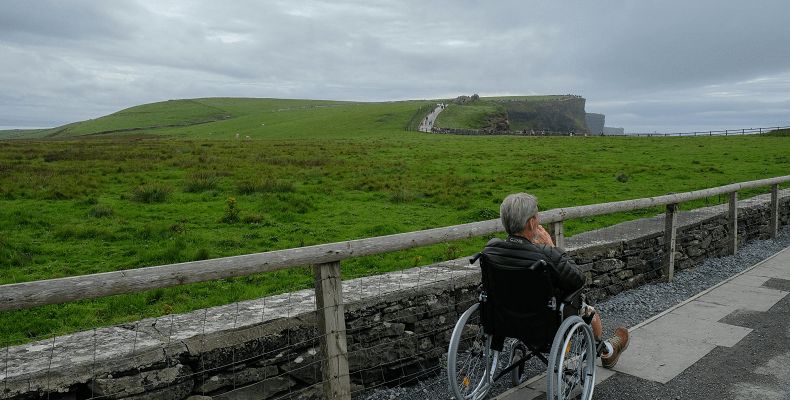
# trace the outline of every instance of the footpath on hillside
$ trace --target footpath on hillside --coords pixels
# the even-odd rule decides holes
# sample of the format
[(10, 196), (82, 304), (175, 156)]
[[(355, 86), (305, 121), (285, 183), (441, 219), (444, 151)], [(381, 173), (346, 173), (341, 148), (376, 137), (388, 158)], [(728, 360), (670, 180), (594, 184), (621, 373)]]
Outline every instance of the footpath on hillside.
[(430, 114), (423, 119), (420, 123), (418, 130), (422, 132), (431, 132), (433, 129), (435, 121), (441, 111), (442, 111), (446, 108), (446, 104), (437, 104), (437, 107), (432, 110)]

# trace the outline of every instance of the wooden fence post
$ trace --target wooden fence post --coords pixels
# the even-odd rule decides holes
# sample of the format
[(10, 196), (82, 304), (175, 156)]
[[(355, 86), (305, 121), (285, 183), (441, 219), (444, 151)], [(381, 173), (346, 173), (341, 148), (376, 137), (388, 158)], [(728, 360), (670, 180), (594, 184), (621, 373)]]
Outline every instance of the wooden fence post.
[(664, 255), (666, 270), (667, 282), (672, 282), (674, 277), (674, 266), (676, 245), (677, 223), (677, 214), (678, 204), (668, 204), (666, 207), (665, 221), (664, 240)]
[(564, 251), (565, 247), (564, 228), (563, 221), (559, 221), (549, 224), (549, 233), (553, 241), (555, 246), (563, 249)]
[(322, 361), (323, 398), (327, 400), (334, 399), (351, 400), (349, 371), (344, 312), (340, 263), (336, 262), (313, 265), (315, 282), (317, 322), (319, 333), (324, 339), (320, 341)]
[(778, 184), (773, 184), (771, 187), (770, 217), (769, 222), (769, 234), (771, 238), (776, 238), (778, 234), (778, 229), (779, 225), (778, 220), (779, 215), (778, 202)]
[(729, 227), (730, 232), (729, 239), (729, 255), (737, 255), (738, 233), (738, 227), (737, 204), (737, 191), (729, 193), (729, 213), (730, 223)]

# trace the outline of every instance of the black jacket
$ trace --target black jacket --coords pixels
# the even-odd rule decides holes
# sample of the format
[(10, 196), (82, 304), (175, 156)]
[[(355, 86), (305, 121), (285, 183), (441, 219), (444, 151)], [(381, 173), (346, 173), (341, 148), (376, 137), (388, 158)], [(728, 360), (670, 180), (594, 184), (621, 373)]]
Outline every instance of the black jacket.
[(520, 264), (523, 260), (523, 266), (528, 267), (538, 260), (545, 260), (548, 264), (553, 283), (565, 294), (570, 293), (584, 286), (586, 280), (585, 276), (571, 258), (562, 249), (542, 244), (536, 245), (524, 238), (518, 236), (510, 235), (504, 240), (497, 238), (490, 240), (486, 245), (485, 254), (500, 255), (510, 263)]

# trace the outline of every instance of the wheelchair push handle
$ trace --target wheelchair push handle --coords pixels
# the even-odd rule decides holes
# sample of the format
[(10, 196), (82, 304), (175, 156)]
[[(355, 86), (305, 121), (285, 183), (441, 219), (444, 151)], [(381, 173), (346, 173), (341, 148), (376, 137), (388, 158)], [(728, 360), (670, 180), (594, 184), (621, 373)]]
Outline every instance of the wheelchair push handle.
[(545, 260), (541, 259), (532, 264), (528, 269), (531, 271), (541, 270), (545, 268), (547, 264)]
[(469, 262), (470, 264), (474, 264), (482, 255), (482, 252), (479, 252), (470, 258)]

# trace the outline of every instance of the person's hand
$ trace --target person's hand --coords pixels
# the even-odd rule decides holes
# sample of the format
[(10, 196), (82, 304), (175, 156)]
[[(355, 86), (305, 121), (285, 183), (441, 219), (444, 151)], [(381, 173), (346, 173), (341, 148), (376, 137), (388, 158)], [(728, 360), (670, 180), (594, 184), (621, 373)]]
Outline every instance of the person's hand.
[(553, 246), (551, 247), (555, 247), (555, 246), (550, 235), (542, 226), (543, 225), (538, 225), (538, 228), (536, 229), (537, 237), (534, 242), (534, 244), (547, 244)]

